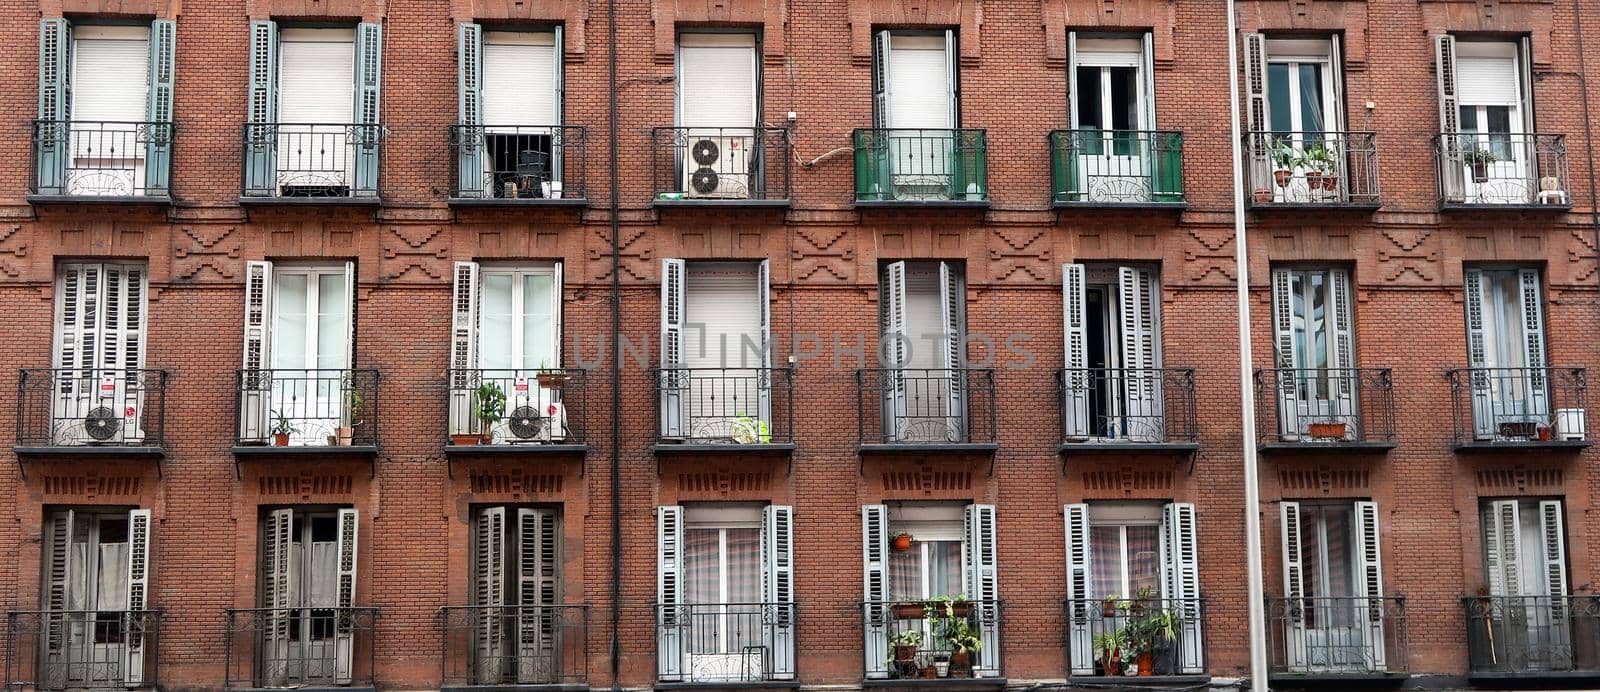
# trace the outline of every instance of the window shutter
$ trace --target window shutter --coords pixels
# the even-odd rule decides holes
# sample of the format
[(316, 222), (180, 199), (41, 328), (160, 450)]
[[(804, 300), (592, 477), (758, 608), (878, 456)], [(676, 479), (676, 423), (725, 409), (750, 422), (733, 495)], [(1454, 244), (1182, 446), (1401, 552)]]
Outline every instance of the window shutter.
[(965, 364), (965, 331), (964, 326), (965, 288), (959, 268), (945, 262), (939, 262), (939, 269), (942, 342), (939, 357), (941, 366), (947, 369), (945, 375), (948, 381), (948, 395), (945, 400), (948, 425), (952, 442), (970, 441), (971, 437), (967, 413), (965, 391), (966, 383), (963, 368)]
[(944, 52), (947, 99), (950, 111), (948, 122), (950, 128), (959, 128), (961, 120), (960, 116), (959, 63), (959, 52), (956, 35), (953, 30), (946, 29), (944, 34), (945, 46)]
[(46, 621), (46, 655), (52, 660), (60, 660), (69, 647), (69, 625), (68, 616), (59, 613), (70, 609), (69, 594), (72, 578), (70, 567), (74, 551), (73, 547), (75, 514), (73, 510), (62, 510), (52, 513), (47, 527), (46, 582), (44, 609), (51, 612)]
[[(907, 411), (906, 391), (904, 369), (908, 363), (910, 354), (908, 349), (910, 336), (907, 332), (906, 316), (907, 296), (907, 264), (902, 261), (891, 263), (886, 267), (885, 278), (880, 290), (883, 315), (883, 339), (890, 343), (887, 352), (892, 360), (890, 367), (894, 372), (883, 373), (886, 380), (882, 434), (890, 440), (899, 438), (899, 427), (905, 419)], [(880, 346), (880, 356), (886, 351)]]
[(764, 599), (772, 610), (772, 626), (765, 629), (772, 666), (771, 674), (776, 679), (793, 679), (795, 672), (794, 629), (793, 546), (793, 510), (792, 506), (770, 505), (764, 509), (764, 528), (762, 538), (765, 590)]
[(1122, 365), (1125, 369), (1123, 383), (1127, 409), (1123, 434), (1133, 440), (1145, 442), (1157, 442), (1165, 440), (1160, 373), (1154, 371), (1159, 367), (1159, 310), (1156, 279), (1151, 270), (1129, 267), (1118, 267)]
[[(1269, 119), (1267, 85), (1267, 52), (1265, 35), (1257, 33), (1245, 33), (1244, 37), (1245, 51), (1245, 74), (1248, 103), (1247, 120), (1248, 129), (1254, 133), (1265, 133)], [(1264, 135), (1258, 135), (1257, 152), (1265, 149), (1266, 140)]]
[(353, 195), (377, 196), (378, 192), (379, 161), (379, 142), (382, 136), (380, 101), (382, 62), (382, 24), (362, 23), (357, 26), (355, 45), (355, 89), (356, 99), (354, 113), (357, 124), (362, 125), (352, 143), (355, 150)]
[(886, 504), (873, 504), (861, 506), (863, 539), (864, 579), (863, 599), (866, 603), (864, 615), (865, 631), (864, 641), (865, 663), (868, 678), (887, 678), (886, 662), (889, 656), (887, 643), (889, 600), (890, 596), (888, 567), (889, 559), (889, 528)]
[(688, 386), (688, 374), (674, 369), (684, 367), (683, 341), (686, 265), (683, 259), (663, 259), (661, 277), (661, 376), (661, 433), (664, 438), (680, 437), (684, 435), (684, 401), (683, 390)]
[(1279, 435), (1287, 440), (1297, 439), (1300, 434), (1298, 360), (1295, 344), (1293, 309), (1294, 293), (1293, 271), (1279, 268), (1271, 271), (1273, 302), (1274, 348), (1274, 360), (1273, 367), (1277, 368), (1277, 396), (1279, 408)]
[[(758, 335), (761, 352), (760, 367), (764, 369), (758, 378), (758, 420), (770, 428), (772, 421), (772, 391), (774, 374), (769, 370), (772, 366), (771, 357), (774, 346), (771, 334), (770, 299), (770, 260), (763, 259), (758, 263), (757, 274), (757, 291), (756, 300), (759, 307), (759, 326)], [(743, 345), (739, 347), (742, 361)]]
[(1181, 617), (1181, 646), (1179, 666), (1183, 674), (1198, 674), (1203, 672), (1201, 621), (1196, 508), (1192, 503), (1168, 503), (1163, 506), (1161, 533), (1164, 549), (1164, 568), (1166, 597), (1174, 600), (1170, 605)]
[(84, 341), (93, 330), (95, 316), (85, 312), (86, 307), (92, 306), (95, 298), (85, 293), (97, 291), (98, 276), (98, 265), (68, 264), (62, 266), (57, 295), (57, 338), (55, 367), (67, 370), (89, 366), (93, 364), (92, 349), (86, 354)]
[(1539, 271), (1533, 268), (1523, 268), (1518, 271), (1520, 292), (1522, 343), (1524, 350), (1524, 361), (1530, 370), (1527, 377), (1529, 398), (1525, 412), (1530, 416), (1549, 416), (1547, 372), (1543, 370), (1547, 365), (1544, 340), (1544, 320)]
[[(1353, 330), (1353, 316), (1354, 304), (1350, 272), (1345, 269), (1329, 269), (1328, 276), (1331, 298), (1331, 317), (1333, 347), (1331, 369), (1348, 369), (1357, 367)], [(1334, 380), (1337, 389), (1334, 393), (1340, 402), (1338, 410), (1341, 414), (1348, 417), (1347, 434), (1354, 435), (1360, 426), (1360, 417), (1356, 415), (1357, 405), (1355, 389), (1356, 375), (1348, 372), (1335, 373)]]
[(891, 126), (890, 109), (892, 91), (891, 87), (890, 60), (891, 48), (890, 43), (891, 33), (886, 30), (879, 30), (874, 37), (873, 61), (874, 91), (874, 128), (887, 128)]
[(1281, 501), (1280, 508), (1285, 609), (1285, 644), (1287, 661), (1289, 670), (1304, 670), (1308, 664), (1305, 612), (1312, 606), (1305, 600), (1299, 507), (1299, 502)]
[(299, 591), (296, 582), (298, 578), (291, 555), (293, 537), (294, 509), (279, 509), (269, 512), (265, 524), (262, 561), (264, 566), (262, 593), (265, 607), (269, 609), (263, 640), (263, 657), (270, 660), (263, 678), (267, 685), (282, 686), (287, 681), (288, 673), (287, 665), (291, 635), (291, 608), (298, 606), (290, 599)]
[(147, 195), (167, 195), (170, 177), (174, 87), (175, 83), (175, 22), (171, 20), (154, 20), (151, 25), (149, 35), (149, 69), (148, 119), (151, 123), (146, 139), (145, 183)]
[(273, 282), (271, 261), (248, 261), (245, 284), (243, 360), (242, 364), (240, 440), (265, 440), (269, 431), (270, 385), (261, 371), (270, 365), (270, 337)]
[(1330, 36), (1329, 45), (1330, 57), (1329, 61), (1332, 99), (1330, 106), (1333, 116), (1330, 127), (1325, 129), (1338, 131), (1344, 129), (1346, 119), (1343, 74), (1342, 45), (1342, 38), (1340, 34), (1334, 34)]
[(1520, 110), (1523, 120), (1523, 131), (1527, 133), (1537, 132), (1534, 108), (1534, 101), (1532, 85), (1534, 80), (1532, 69), (1532, 51), (1531, 36), (1524, 35), (1518, 39), (1517, 61), (1518, 65), (1518, 96), (1520, 100)]
[(1087, 344), (1085, 299), (1086, 287), (1085, 265), (1068, 263), (1063, 265), (1063, 325), (1064, 331), (1063, 420), (1063, 432), (1068, 439), (1087, 438), (1094, 434), (1089, 416), (1088, 399), (1093, 380), (1087, 369)]
[(1489, 502), (1483, 520), (1484, 560), (1490, 596), (1523, 596), (1520, 541), (1520, 512), (1517, 500), (1499, 500)]
[[(1066, 45), (1067, 102), (1069, 111), (1069, 128), (1074, 129), (1079, 128), (1080, 118), (1077, 100), (1077, 94), (1082, 85), (1079, 85), (1077, 77), (1077, 32), (1069, 30), (1067, 34)], [(1068, 179), (1075, 180), (1075, 176)]]
[[(114, 265), (106, 265), (107, 283), (107, 300), (106, 349), (105, 368), (118, 372), (113, 396), (116, 403), (113, 407), (123, 418), (122, 440), (127, 441), (143, 439), (143, 431), (140, 425), (143, 399), (138, 370), (144, 366), (144, 339), (146, 316), (146, 271), (142, 265)], [(131, 397), (128, 389), (131, 385), (137, 389)]]
[(1156, 129), (1156, 107), (1154, 82), (1155, 76), (1153, 61), (1153, 33), (1148, 31), (1142, 35), (1142, 48), (1140, 58), (1140, 71), (1139, 78), (1143, 103), (1140, 113), (1139, 128), (1151, 130)]
[(471, 434), (475, 432), (472, 408), (472, 392), (475, 380), (473, 370), (478, 367), (477, 344), (478, 311), (480, 303), (479, 286), (480, 267), (476, 262), (464, 261), (454, 263), (452, 304), (451, 361), (450, 434)]
[(148, 607), (149, 570), (150, 566), (149, 545), (152, 517), (151, 509), (134, 509), (128, 513), (128, 537), (127, 610), (131, 611), (124, 626), (127, 637), (125, 647), (124, 680), (130, 687), (142, 684), (145, 667), (145, 629), (151, 622), (143, 613)]
[(38, 119), (56, 122), (41, 128), (35, 135), (39, 140), (34, 186), (39, 194), (64, 194), (65, 188), (70, 126), (66, 123), (71, 120), (71, 59), (72, 33), (70, 24), (67, 19), (56, 18), (40, 20), (38, 84)]
[[(1483, 369), (1489, 367), (1486, 318), (1489, 309), (1487, 289), (1483, 272), (1479, 269), (1469, 268), (1463, 272), (1465, 319), (1467, 334), (1468, 368)], [(1468, 374), (1472, 392), (1475, 436), (1481, 439), (1495, 436), (1494, 413), (1490, 400), (1490, 378), (1488, 373), (1480, 371)]]
[[(1366, 648), (1375, 670), (1383, 670), (1385, 666), (1386, 651), (1384, 629), (1385, 606), (1383, 600), (1379, 515), (1376, 503), (1368, 501), (1353, 502), (1355, 525), (1356, 592), (1359, 597), (1369, 599), (1365, 607), (1364, 623)], [(1358, 620), (1363, 617), (1362, 610), (1359, 606), (1356, 612)]]
[(1091, 619), (1102, 615), (1090, 602), (1093, 597), (1091, 561), (1090, 517), (1087, 503), (1063, 505), (1065, 529), (1066, 584), (1069, 607), (1069, 631), (1068, 654), (1071, 675), (1090, 675), (1094, 673), (1095, 656)]
[(484, 157), (482, 88), (483, 64), (483, 33), (481, 25), (463, 22), (457, 25), (458, 52), (458, 124), (462, 127), (458, 134), (458, 196), (463, 197), (478, 197), (484, 195)]
[(996, 677), (999, 672), (998, 644), (999, 638), (998, 586), (996, 506), (988, 504), (970, 504), (965, 507), (965, 537), (963, 552), (966, 562), (966, 591), (980, 614), (979, 631), (981, 646), (973, 663), (975, 677)]
[(268, 20), (257, 20), (250, 23), (250, 54), (247, 143), (245, 151), (244, 186), (248, 193), (271, 194), (276, 190), (277, 102), (278, 80), (278, 32), (276, 23)]
[(1436, 35), (1434, 41), (1440, 129), (1442, 134), (1449, 135), (1459, 132), (1459, 104), (1456, 61), (1456, 41), (1454, 36), (1447, 34)]
[(1564, 604), (1568, 592), (1566, 558), (1564, 539), (1565, 534), (1564, 527), (1563, 506), (1561, 500), (1543, 500), (1539, 502), (1540, 520), (1540, 530), (1543, 542), (1541, 554), (1546, 578), (1545, 589), (1552, 602), (1552, 619), (1559, 617), (1565, 621)]
[[(553, 111), (555, 119), (551, 124), (558, 126), (564, 124), (564, 98), (565, 90), (564, 67), (564, 26), (557, 25), (554, 29), (555, 42), (552, 69), (553, 69), (554, 99)], [(556, 144), (551, 159), (552, 181), (563, 181), (566, 152), (564, 145), (566, 138), (563, 131), (556, 130)]]
[(561, 620), (558, 609), (546, 607), (560, 604), (560, 525), (558, 513), (549, 509), (519, 508), (518, 513), (518, 584), (517, 655), (521, 665), (517, 665), (517, 682), (522, 683), (537, 683), (550, 681), (559, 672)]
[(475, 644), (478, 664), (477, 679), (486, 681), (499, 680), (502, 674), (507, 654), (505, 650), (505, 614), (501, 608), (504, 604), (506, 546), (505, 544), (505, 507), (491, 507), (480, 510), (476, 515), (473, 528), (473, 585), (472, 604), (476, 606), (489, 606), (479, 611)]
[(336, 621), (335, 634), (335, 683), (343, 685), (351, 684), (352, 670), (355, 614), (347, 609), (355, 608), (358, 534), (358, 511), (354, 509), (340, 509), (337, 514), (338, 530), (337, 553), (338, 557), (337, 608), (346, 609)]
[(683, 508), (679, 506), (661, 506), (657, 508), (658, 530), (658, 586), (657, 602), (659, 609), (658, 640), (658, 676), (661, 681), (680, 681), (685, 673), (683, 663), (688, 651), (688, 643), (682, 639), (682, 629), (688, 626), (687, 614), (677, 612), (681, 602), (681, 583), (683, 532)]
[(358, 288), (358, 281), (355, 262), (347, 260), (344, 264), (344, 280), (346, 302), (345, 311), (345, 320), (346, 346), (344, 350), (344, 362), (341, 368), (346, 369), (354, 368), (355, 329), (356, 315), (356, 296)]

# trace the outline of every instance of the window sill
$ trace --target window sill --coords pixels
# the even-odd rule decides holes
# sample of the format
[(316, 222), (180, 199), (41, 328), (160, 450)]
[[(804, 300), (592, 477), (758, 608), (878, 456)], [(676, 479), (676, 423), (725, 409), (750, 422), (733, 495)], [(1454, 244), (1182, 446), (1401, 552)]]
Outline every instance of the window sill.
[(1376, 211), (1382, 207), (1381, 201), (1312, 202), (1280, 202), (1258, 203), (1251, 201), (1248, 206), (1250, 210), (1270, 212), (1275, 210), (1292, 211), (1322, 210), (1359, 212), (1366, 211)]
[(302, 445), (284, 446), (262, 445), (234, 445), (231, 452), (237, 456), (288, 456), (321, 455), (345, 456), (374, 455), (379, 451), (376, 445)]
[[(546, 684), (497, 684), (475, 685), (442, 685), (439, 692), (588, 692), (592, 688), (587, 684), (577, 684), (550, 683)], [(349, 688), (338, 688), (342, 691)]]
[(1363, 671), (1346, 673), (1328, 672), (1312, 672), (1300, 673), (1279, 671), (1269, 674), (1269, 682), (1284, 683), (1291, 686), (1297, 683), (1329, 683), (1335, 685), (1346, 685), (1361, 682), (1386, 683), (1394, 683), (1410, 678), (1410, 674), (1406, 672)]
[(797, 446), (793, 443), (767, 443), (751, 444), (729, 443), (705, 443), (685, 442), (679, 443), (659, 442), (652, 447), (656, 454), (770, 454), (786, 455), (792, 454)]
[(1200, 686), (1210, 682), (1212, 676), (1204, 674), (1194, 675), (1113, 676), (1089, 675), (1071, 675), (1068, 679), (1070, 683), (1118, 688), (1152, 686)]

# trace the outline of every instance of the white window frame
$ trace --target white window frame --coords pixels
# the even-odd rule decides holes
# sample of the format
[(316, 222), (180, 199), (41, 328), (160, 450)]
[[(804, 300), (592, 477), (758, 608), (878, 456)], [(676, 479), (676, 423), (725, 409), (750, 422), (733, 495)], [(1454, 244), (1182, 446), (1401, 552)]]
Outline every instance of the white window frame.
[[(1145, 65), (1146, 60), (1144, 42), (1136, 38), (1105, 37), (1080, 35), (1075, 38), (1074, 76), (1079, 68), (1095, 68), (1098, 78), (1096, 86), (1085, 85), (1081, 79), (1076, 82), (1077, 89), (1095, 88), (1100, 94), (1100, 130), (1108, 132), (1118, 131), (1112, 127), (1114, 109), (1110, 68), (1119, 67), (1133, 68), (1134, 77), (1132, 88), (1136, 118), (1132, 130), (1150, 130), (1153, 124), (1152, 109), (1147, 97), (1147, 81), (1153, 76), (1146, 74)], [(1082, 115), (1074, 102), (1072, 110), (1074, 129), (1089, 129), (1079, 121)], [(1130, 60), (1107, 60), (1104, 56), (1113, 53), (1131, 55)]]
[[(1305, 133), (1309, 130), (1302, 106), (1299, 67), (1305, 65), (1315, 65), (1321, 77), (1321, 98), (1323, 123), (1319, 131), (1325, 135), (1341, 131), (1343, 127), (1334, 81), (1339, 78), (1339, 71), (1332, 68), (1332, 39), (1270, 39), (1266, 41), (1268, 65), (1277, 64), (1287, 65), (1290, 113), (1289, 117), (1290, 131), (1297, 133)], [(1321, 53), (1306, 50), (1313, 44), (1321, 44)], [(1272, 100), (1270, 92), (1271, 78), (1264, 75), (1269, 92), (1268, 103)], [(1296, 134), (1295, 146), (1306, 146), (1305, 142), (1300, 141)], [(1269, 117), (1268, 130), (1273, 131)]]
[[(347, 307), (345, 313), (346, 341), (344, 363), (334, 367), (321, 363), (322, 356), (317, 349), (320, 332), (320, 277), (327, 276), (349, 277), (345, 266), (274, 264), (272, 279), (274, 283), (272, 313), (274, 320), (269, 337), (270, 341), (271, 369), (310, 370), (348, 370), (352, 361), (351, 346), (349, 336), (353, 316)], [(306, 316), (304, 353), (307, 357), (307, 368), (284, 368), (279, 366), (277, 359), (283, 350), (280, 331), (277, 327), (276, 318), (281, 314), (283, 294), (281, 280), (286, 276), (306, 276), (306, 304), (303, 311)], [(346, 305), (351, 304), (354, 287), (346, 281)]]
[[(509, 276), (511, 280), (510, 336), (509, 353), (513, 363), (509, 370), (555, 369), (560, 367), (562, 289), (560, 268), (554, 262), (523, 265), (482, 264), (479, 272), (480, 296), (486, 292), (487, 279), (492, 276)], [(527, 282), (534, 277), (549, 277), (552, 286), (551, 331), (547, 336), (554, 361), (548, 364), (526, 363), (526, 335), (522, 327), (529, 315), (525, 298)], [(480, 306), (479, 313), (480, 327), (475, 330), (476, 350), (481, 365), (489, 345), (485, 339), (481, 325), (484, 309)]]

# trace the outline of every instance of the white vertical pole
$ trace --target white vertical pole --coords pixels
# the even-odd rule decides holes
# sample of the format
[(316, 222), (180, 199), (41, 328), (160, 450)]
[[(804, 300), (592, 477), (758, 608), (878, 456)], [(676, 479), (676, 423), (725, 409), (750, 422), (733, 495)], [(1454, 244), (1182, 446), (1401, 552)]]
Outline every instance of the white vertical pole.
[(1243, 467), (1248, 619), (1250, 638), (1250, 679), (1252, 692), (1268, 692), (1268, 684), (1260, 510), (1260, 504), (1255, 423), (1250, 314), (1248, 248), (1243, 204), (1245, 192), (1242, 147), (1237, 18), (1235, 0), (1227, 0), (1227, 31), (1231, 150), (1238, 324), (1240, 400)]

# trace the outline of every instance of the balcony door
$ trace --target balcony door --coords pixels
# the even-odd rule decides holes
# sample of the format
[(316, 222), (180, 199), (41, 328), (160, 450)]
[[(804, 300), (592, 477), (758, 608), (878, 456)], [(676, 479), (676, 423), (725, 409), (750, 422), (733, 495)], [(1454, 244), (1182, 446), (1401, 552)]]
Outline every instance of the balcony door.
[(1152, 38), (1147, 32), (1142, 38), (1093, 37), (1070, 32), (1068, 38), (1072, 64), (1069, 73), (1071, 120), (1075, 135), (1074, 148), (1078, 153), (1071, 173), (1075, 178), (1076, 189), (1085, 191), (1088, 202), (1151, 202), (1155, 154), (1148, 131), (1154, 128), (1153, 78), (1150, 49)]
[(678, 36), (676, 124), (681, 129), (674, 143), (680, 188), (689, 198), (744, 199), (759, 195), (762, 135), (754, 129), (761, 123), (759, 42), (754, 32), (699, 32), (684, 32)]
[(1534, 201), (1538, 176), (1529, 85), (1530, 75), (1526, 42), (1488, 41), (1464, 41), (1448, 35), (1439, 37), (1436, 45), (1440, 79), (1441, 109), (1454, 107), (1453, 113), (1442, 115), (1444, 195), (1447, 200), (1469, 203), (1498, 204), (1527, 204)]
[(511, 506), (476, 507), (472, 532), (472, 605), (482, 607), (475, 611), (471, 668), (475, 685), (524, 684), (557, 684), (573, 671), (563, 671), (564, 651), (562, 617), (557, 609), (545, 607), (561, 605), (561, 525), (559, 511), (552, 509)]
[(103, 263), (69, 263), (58, 266), (56, 281), (55, 332), (52, 385), (52, 428), (49, 432), (53, 445), (84, 445), (133, 442), (144, 438), (142, 426), (144, 377), (142, 373), (146, 327), (147, 272), (143, 264)]
[(1288, 669), (1295, 672), (1340, 673), (1385, 671), (1384, 609), (1362, 599), (1382, 597), (1381, 563), (1375, 502), (1284, 502), (1280, 503), (1285, 598), (1290, 602), (1285, 622)]
[[(1343, 139), (1342, 54), (1338, 35), (1323, 39), (1276, 39), (1248, 33), (1247, 49), (1254, 62), (1246, 73), (1249, 78), (1251, 131), (1267, 133), (1256, 140), (1258, 165), (1266, 170), (1257, 171), (1256, 185), (1264, 188), (1271, 182), (1276, 203), (1341, 202), (1349, 188)], [(1278, 182), (1276, 172), (1288, 170), (1288, 179)], [(1331, 187), (1322, 179), (1329, 176), (1338, 180)]]
[(252, 262), (253, 269), (269, 275), (265, 295), (247, 291), (247, 320), (255, 300), (267, 305), (270, 327), (260, 335), (261, 349), (253, 357), (254, 337), (247, 328), (246, 369), (251, 371), (253, 359), (271, 371), (266, 377), (268, 425), (283, 419), (292, 426), (291, 445), (321, 445), (341, 427), (357, 424), (350, 417), (356, 387), (348, 378), (352, 361), (354, 289), (354, 265), (293, 265)]
[(1063, 292), (1065, 335), (1064, 389), (1065, 431), (1069, 437), (1157, 443), (1166, 439), (1160, 347), (1160, 290), (1155, 269), (1145, 267), (1068, 264), (1063, 265)]
[(1474, 433), (1479, 440), (1506, 437), (1526, 438), (1530, 436), (1524, 428), (1551, 424), (1549, 371), (1546, 364), (1542, 294), (1538, 269), (1528, 268), (1467, 268), (1464, 272), (1466, 322)]
[(1497, 601), (1484, 613), (1475, 613), (1472, 624), (1489, 628), (1489, 645), (1512, 671), (1571, 670), (1575, 664), (1569, 608), (1564, 523), (1564, 503), (1558, 499), (1505, 499), (1486, 502), (1482, 508), (1483, 556), (1489, 594)]
[(876, 33), (874, 46), (875, 126), (885, 140), (876, 152), (880, 159), (879, 181), (887, 181), (891, 189), (870, 191), (879, 199), (950, 199), (956, 194), (981, 192), (974, 181), (970, 188), (962, 181), (954, 129), (960, 126), (956, 35), (952, 32), (907, 32), (882, 30)]
[(481, 24), (463, 23), (458, 25), (459, 107), (460, 114), (458, 195), (462, 197), (525, 198), (553, 199), (562, 197), (562, 170), (566, 153), (559, 128), (562, 123), (563, 39), (561, 26), (543, 31), (485, 31)]
[(143, 686), (146, 661), (144, 632), (148, 619), (138, 612), (148, 608), (150, 510), (111, 511), (62, 509), (48, 512), (45, 523), (43, 630), (40, 634), (39, 690)]
[(260, 598), (259, 635), (256, 666), (258, 685), (268, 687), (342, 685), (351, 683), (354, 640), (354, 615), (348, 610), (355, 605), (358, 522), (357, 509), (324, 509), (272, 509), (263, 517), (260, 565)]
[(1177, 640), (1159, 654), (1157, 674), (1197, 674), (1203, 670), (1199, 589), (1197, 526), (1193, 503), (1099, 502), (1064, 506), (1067, 566), (1069, 663), (1072, 675), (1094, 675), (1098, 655), (1094, 642), (1095, 635), (1127, 626), (1129, 614), (1104, 607), (1105, 600), (1158, 599), (1151, 607), (1177, 615)]
[(538, 376), (541, 371), (561, 369), (561, 308), (563, 279), (561, 263), (537, 263), (505, 265), (456, 262), (453, 290), (452, 351), (449, 422), (451, 434), (481, 434), (484, 430), (478, 404), (480, 390), (486, 394), (496, 390), (505, 398), (499, 419), (488, 426), (495, 443), (560, 442), (569, 434), (561, 390), (541, 387)]
[(71, 115), (75, 124), (72, 135), (66, 194), (92, 196), (123, 196), (141, 194), (147, 187), (145, 177), (145, 143), (151, 133), (141, 131), (141, 125), (149, 116), (150, 26), (84, 25), (73, 28)]
[(1290, 442), (1309, 438), (1311, 424), (1329, 423), (1344, 424), (1342, 440), (1359, 440), (1361, 420), (1356, 389), (1360, 381), (1355, 372), (1353, 320), (1349, 272), (1344, 269), (1314, 269), (1278, 268), (1273, 270), (1274, 343), (1280, 438)]
[(888, 442), (965, 442), (971, 438), (966, 400), (965, 344), (965, 282), (961, 266), (947, 262), (895, 262), (885, 266), (880, 285), (881, 350), (889, 371), (884, 374), (883, 435)]
[(662, 437), (709, 442), (752, 443), (770, 439), (771, 411), (769, 261), (754, 262), (662, 260), (661, 310), (662, 340), (661, 383)]

